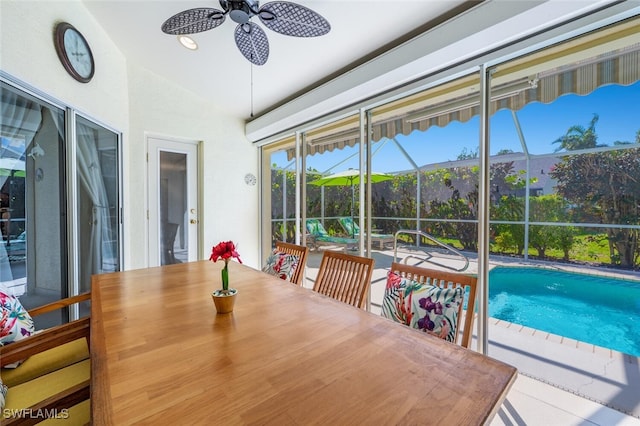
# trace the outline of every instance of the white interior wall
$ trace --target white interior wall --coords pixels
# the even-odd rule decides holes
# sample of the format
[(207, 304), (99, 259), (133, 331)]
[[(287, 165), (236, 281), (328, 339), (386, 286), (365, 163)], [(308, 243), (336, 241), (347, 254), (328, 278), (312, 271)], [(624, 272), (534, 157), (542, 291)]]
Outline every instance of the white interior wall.
[[(203, 234), (204, 257), (208, 258), (210, 247), (219, 241), (230, 239), (238, 243), (243, 261), (252, 266), (258, 266), (258, 201), (257, 186), (246, 186), (243, 177), (247, 173), (257, 174), (257, 149), (244, 137), (244, 123), (239, 119), (231, 117), (215, 106), (215, 100), (205, 100), (181, 89), (150, 71), (131, 65), (79, 0), (47, 1), (0, 0), (0, 69), (14, 78), (123, 133), (123, 199), (125, 231), (124, 242), (124, 269), (146, 267), (146, 229), (145, 196), (146, 168), (144, 138), (145, 132), (202, 141), (203, 187), (203, 205), (201, 211)], [(94, 54), (96, 66), (94, 78), (87, 84), (78, 83), (67, 74), (57, 56), (53, 42), (55, 23), (66, 20), (84, 34)]]
[[(247, 186), (244, 182), (244, 174), (249, 173), (257, 174), (257, 148), (245, 138), (243, 120), (228, 116), (212, 103), (174, 85), (151, 71), (133, 66), (129, 67), (131, 110), (131, 128), (128, 153), (132, 156), (131, 164), (136, 165), (129, 170), (128, 184), (132, 191), (141, 194), (146, 177), (146, 171), (144, 167), (145, 149), (145, 133), (181, 139), (202, 141), (203, 205), (199, 208), (203, 229), (204, 257), (208, 259), (212, 245), (224, 240), (232, 240), (239, 245), (239, 251), (244, 262), (252, 266), (258, 266), (258, 197), (257, 186)], [(146, 224), (145, 216), (138, 218), (136, 214), (130, 213), (132, 239), (143, 241)], [(127, 207), (133, 212), (143, 211), (145, 207), (145, 197), (131, 196)], [(144, 267), (140, 259), (136, 259), (132, 267)], [(141, 252), (145, 247), (137, 247)]]
[[(127, 131), (128, 123), (128, 106), (126, 64), (125, 58), (85, 8), (79, 0), (54, 1), (2, 0), (0, 4), (0, 68), (12, 76), (93, 117), (110, 126), (123, 131)], [(57, 56), (53, 41), (53, 36), (56, 22), (65, 21), (75, 26), (88, 40), (94, 55), (96, 66), (95, 76), (90, 83), (82, 84), (71, 78), (62, 66)]]

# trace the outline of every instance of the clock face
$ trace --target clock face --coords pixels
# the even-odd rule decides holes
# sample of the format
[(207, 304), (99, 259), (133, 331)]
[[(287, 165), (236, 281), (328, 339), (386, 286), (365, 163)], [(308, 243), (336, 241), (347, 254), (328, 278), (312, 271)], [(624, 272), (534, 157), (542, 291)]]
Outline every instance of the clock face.
[(58, 55), (63, 65), (72, 77), (81, 82), (85, 83), (90, 81), (94, 74), (94, 62), (91, 50), (87, 42), (82, 35), (74, 27), (67, 23), (60, 23), (56, 29), (55, 44)]
[(248, 172), (245, 176), (245, 182), (246, 184), (251, 186), (255, 185), (257, 180), (255, 176), (253, 174), (249, 173)]

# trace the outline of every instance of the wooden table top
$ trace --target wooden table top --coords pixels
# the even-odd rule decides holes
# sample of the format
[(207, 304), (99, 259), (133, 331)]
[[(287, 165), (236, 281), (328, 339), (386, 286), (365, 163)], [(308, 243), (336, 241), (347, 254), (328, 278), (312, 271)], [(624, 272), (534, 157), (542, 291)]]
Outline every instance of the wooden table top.
[(239, 289), (233, 314), (217, 315), (210, 293), (220, 287), (221, 262), (200, 261), (175, 265), (93, 276), (92, 286), (91, 340), (92, 364), (91, 404), (93, 425), (162, 424), (407, 424), (468, 425), (488, 423), (497, 411), (516, 377), (516, 369), (504, 363), (331, 299), (234, 262), (229, 265), (230, 286)]

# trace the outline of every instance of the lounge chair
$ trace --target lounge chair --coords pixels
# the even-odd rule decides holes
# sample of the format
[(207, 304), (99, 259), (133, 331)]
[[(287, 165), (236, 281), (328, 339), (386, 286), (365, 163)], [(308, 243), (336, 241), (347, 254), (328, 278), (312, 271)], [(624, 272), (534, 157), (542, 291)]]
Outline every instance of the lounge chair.
[(328, 233), (320, 221), (316, 219), (306, 219), (306, 227), (309, 235), (308, 236), (310, 244), (317, 248), (319, 245), (335, 245), (342, 246), (346, 249), (349, 247), (355, 247), (359, 243), (359, 239), (353, 238), (337, 237), (329, 235)]
[[(357, 223), (350, 217), (339, 217), (338, 220), (340, 224), (348, 235), (352, 236), (355, 238), (359, 237), (360, 229)], [(385, 243), (392, 243), (394, 240), (394, 236), (391, 234), (386, 234), (370, 233), (372, 244), (376, 242), (379, 244), (379, 249), (383, 249)]]

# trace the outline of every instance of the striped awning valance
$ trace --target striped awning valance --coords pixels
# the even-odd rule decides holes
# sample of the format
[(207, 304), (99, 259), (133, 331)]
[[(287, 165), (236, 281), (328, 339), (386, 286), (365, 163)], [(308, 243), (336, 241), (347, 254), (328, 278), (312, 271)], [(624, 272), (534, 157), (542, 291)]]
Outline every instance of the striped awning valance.
[[(569, 66), (560, 66), (547, 71), (542, 71), (530, 76), (492, 87), (492, 100), (490, 104), (490, 114), (502, 109), (508, 109), (516, 111), (533, 102), (550, 103), (564, 94), (573, 94), (586, 95), (603, 86), (611, 84), (630, 85), (640, 80), (640, 42), (625, 48), (585, 60), (579, 61)], [(476, 80), (467, 87), (467, 95), (448, 100), (429, 104), (426, 100), (404, 108), (398, 108), (398, 114), (386, 114), (385, 118), (379, 119), (374, 115), (372, 129), (372, 140), (376, 142), (384, 138), (392, 138), (398, 135), (408, 135), (415, 130), (424, 131), (433, 126), (443, 127), (454, 121), (466, 122), (479, 113), (479, 97)], [(317, 132), (317, 137), (311, 134), (307, 136), (307, 154), (312, 155), (359, 144), (359, 126), (357, 120), (352, 120), (351, 124), (342, 127), (340, 132), (327, 133)], [(290, 149), (287, 154), (290, 159), (294, 157), (294, 150)]]

